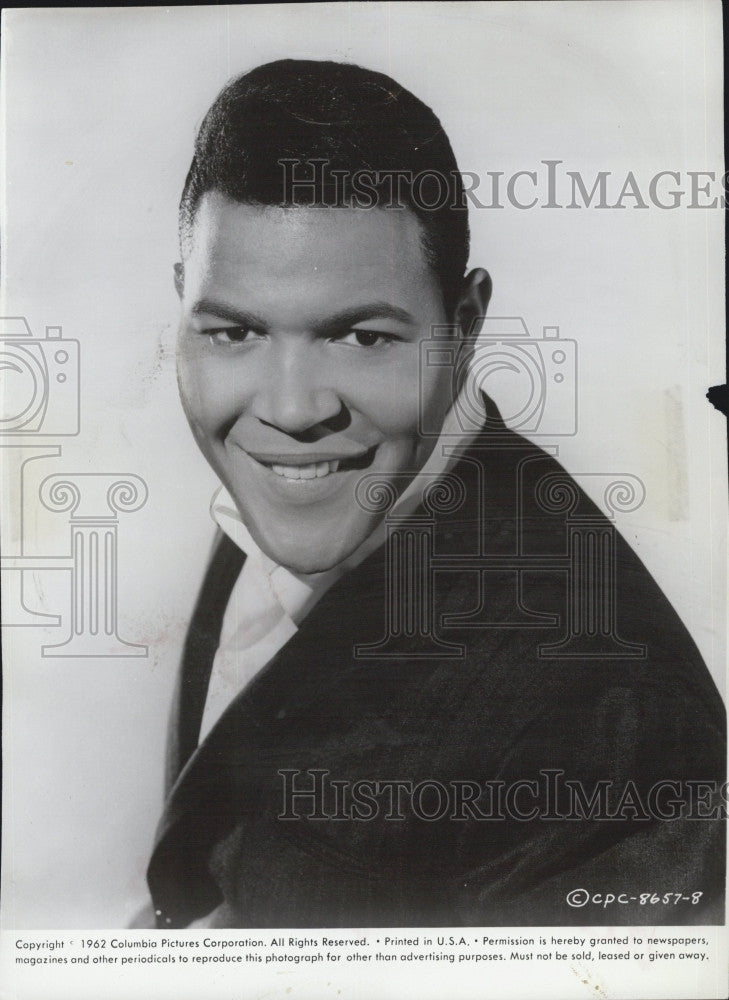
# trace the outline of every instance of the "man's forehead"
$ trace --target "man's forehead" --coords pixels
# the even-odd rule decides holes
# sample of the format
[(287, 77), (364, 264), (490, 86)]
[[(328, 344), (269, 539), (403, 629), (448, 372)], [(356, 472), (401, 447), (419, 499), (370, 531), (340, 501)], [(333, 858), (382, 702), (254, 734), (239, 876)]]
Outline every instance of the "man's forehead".
[(213, 191), (201, 198), (185, 263), (185, 298), (199, 313), (201, 304), (215, 302), (292, 322), (296, 310), (318, 319), (367, 303), (384, 302), (413, 316), (434, 313), (440, 298), (439, 285), (424, 256), (419, 220), (408, 210), (264, 206), (241, 203)]
[(232, 255), (276, 270), (289, 264), (311, 271), (323, 264), (339, 264), (343, 270), (348, 265), (394, 267), (396, 253), (398, 267), (413, 271), (428, 267), (422, 243), (422, 225), (410, 210), (402, 208), (375, 208), (261, 205), (239, 202), (215, 190), (206, 193), (200, 200), (187, 242), (188, 256)]

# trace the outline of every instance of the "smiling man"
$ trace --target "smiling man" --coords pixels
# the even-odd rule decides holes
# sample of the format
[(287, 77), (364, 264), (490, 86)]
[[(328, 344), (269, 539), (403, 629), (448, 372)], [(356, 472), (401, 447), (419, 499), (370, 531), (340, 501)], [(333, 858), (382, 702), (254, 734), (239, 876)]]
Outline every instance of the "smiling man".
[[(230, 493), (256, 543), (277, 563), (306, 574), (331, 569), (347, 557), (372, 533), (378, 518), (354, 502), (354, 488), (364, 469), (388, 479), (393, 474), (421, 469), (435, 442), (418, 434), (423, 422), (441, 424), (452, 402), (452, 374), (445, 366), (421, 370), (420, 345), (433, 326), (447, 324), (441, 284), (425, 257), (421, 224), (411, 211), (333, 207), (284, 207), (241, 203), (218, 191), (209, 191), (200, 199), (183, 264), (177, 268), (177, 284), (184, 308), (179, 353), (179, 381), (183, 405), (200, 448)], [(467, 279), (458, 307), (460, 317), (468, 320), (486, 311), (488, 276), (479, 269)]]
[[(724, 715), (715, 687), (684, 627), (633, 552), (553, 458), (509, 430), (469, 380), (466, 364), (487, 309), (491, 279), (480, 267), (468, 272), (468, 223), (464, 189), (448, 139), (433, 112), (389, 77), (350, 65), (289, 60), (260, 67), (228, 84), (203, 120), (180, 206), (181, 259), (174, 274), (182, 306), (177, 369), (183, 407), (199, 447), (222, 483), (211, 509), (220, 531), (187, 637), (170, 731), (167, 800), (148, 873), (157, 926), (263, 927), (709, 922), (722, 920)], [(578, 902), (608, 888), (628, 901), (618, 909)], [(681, 908), (642, 904), (643, 895), (680, 891)], [(463, 420), (462, 393), (482, 407), (474, 424)], [(439, 332), (435, 364), (423, 364), (423, 344)]]

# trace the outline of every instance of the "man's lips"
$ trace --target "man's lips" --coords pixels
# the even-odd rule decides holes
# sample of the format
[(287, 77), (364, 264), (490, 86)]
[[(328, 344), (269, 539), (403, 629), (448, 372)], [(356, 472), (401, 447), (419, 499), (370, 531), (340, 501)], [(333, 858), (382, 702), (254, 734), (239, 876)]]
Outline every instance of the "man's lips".
[(263, 465), (310, 465), (317, 462), (353, 462), (374, 454), (377, 444), (370, 448), (355, 451), (286, 451), (253, 451), (249, 448), (243, 448), (250, 456)]
[(249, 456), (260, 464), (271, 467), (276, 466), (291, 468), (302, 468), (325, 463), (338, 465), (339, 471), (365, 468), (371, 464), (378, 446), (376, 445), (368, 449), (354, 453), (324, 451), (316, 452), (274, 453), (252, 451), (244, 448)]
[(378, 446), (374, 444), (372, 448), (352, 454), (318, 451), (320, 452), (298, 452), (292, 453), (247, 451), (248, 456), (271, 471), (276, 475), (288, 480), (321, 479), (335, 472), (348, 472), (353, 469), (365, 469), (371, 464)]

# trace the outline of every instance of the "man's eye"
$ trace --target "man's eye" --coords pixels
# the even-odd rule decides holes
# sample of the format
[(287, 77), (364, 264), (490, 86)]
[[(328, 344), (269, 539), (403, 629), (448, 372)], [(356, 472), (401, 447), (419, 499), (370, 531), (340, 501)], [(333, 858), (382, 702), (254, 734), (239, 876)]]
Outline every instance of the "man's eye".
[(356, 329), (350, 331), (338, 338), (338, 342), (352, 346), (365, 347), (373, 347), (392, 343), (399, 338), (391, 334), (365, 329)]
[(214, 344), (225, 345), (229, 345), (240, 344), (255, 339), (257, 335), (255, 331), (250, 328), (249, 327), (229, 327), (210, 329), (203, 331), (210, 339)]

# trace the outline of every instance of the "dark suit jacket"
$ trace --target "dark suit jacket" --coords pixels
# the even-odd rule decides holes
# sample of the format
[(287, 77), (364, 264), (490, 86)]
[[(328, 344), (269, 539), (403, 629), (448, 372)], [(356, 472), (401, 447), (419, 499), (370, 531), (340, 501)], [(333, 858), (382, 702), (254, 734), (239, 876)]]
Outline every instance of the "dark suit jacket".
[[(638, 558), (551, 456), (504, 430), (483, 435), (454, 467), (463, 500), (434, 513), (421, 507), (405, 524), (391, 526), (393, 538), (326, 592), (292, 639), (231, 704), (202, 745), (196, 749), (197, 730), (226, 601), (244, 559), (227, 538), (220, 538), (201, 592), (185, 648), (170, 742), (169, 794), (148, 874), (158, 927), (182, 927), (207, 915), (208, 926), (320, 926), (723, 923), (724, 833), (716, 806), (715, 788), (724, 778), (725, 715), (718, 693), (688, 633)], [(625, 901), (569, 906), (565, 896), (574, 889), (620, 897)], [(571, 782), (572, 798), (546, 804), (541, 790), (547, 780)], [(333, 779), (360, 789), (360, 808), (334, 801)], [(284, 788), (311, 789), (316, 779), (326, 785), (326, 800), (303, 796), (285, 801)], [(420, 618), (408, 618), (403, 601), (419, 587), (424, 595)], [(403, 782), (402, 809), (388, 800), (394, 786), (356, 785), (361, 782)], [(662, 820), (669, 798), (683, 800), (684, 816)], [(607, 796), (608, 813), (588, 809), (595, 790)], [(653, 799), (649, 791), (662, 781), (678, 782)], [(449, 794), (447, 815), (439, 814), (441, 787)], [(494, 812), (498, 783), (507, 799)], [(407, 796), (421, 782), (419, 800)]]

